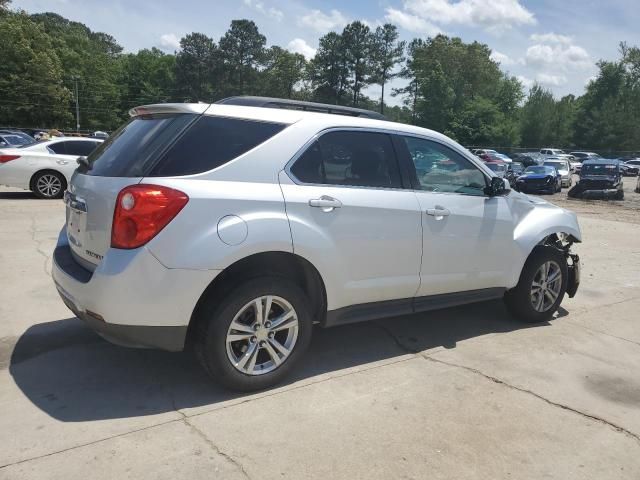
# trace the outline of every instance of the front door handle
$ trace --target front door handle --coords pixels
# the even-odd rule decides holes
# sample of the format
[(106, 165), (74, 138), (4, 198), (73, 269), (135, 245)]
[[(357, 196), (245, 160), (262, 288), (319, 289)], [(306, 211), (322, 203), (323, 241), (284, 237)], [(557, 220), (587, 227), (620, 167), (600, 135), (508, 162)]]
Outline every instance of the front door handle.
[(450, 215), (450, 211), (445, 208), (437, 207), (435, 208), (426, 210), (426, 214), (438, 218), (445, 217)]
[(311, 207), (321, 208), (324, 212), (329, 212), (336, 208), (341, 208), (342, 204), (339, 200), (332, 197), (323, 195), (319, 198), (314, 199), (310, 199), (308, 203)]

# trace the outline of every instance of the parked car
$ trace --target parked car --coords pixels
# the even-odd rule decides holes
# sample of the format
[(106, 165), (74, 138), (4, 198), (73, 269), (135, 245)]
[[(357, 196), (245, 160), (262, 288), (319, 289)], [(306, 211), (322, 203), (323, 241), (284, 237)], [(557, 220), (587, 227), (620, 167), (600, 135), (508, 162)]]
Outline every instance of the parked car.
[(490, 162), (485, 162), (485, 165), (490, 169), (498, 176), (501, 178), (504, 178), (507, 170), (507, 164), (503, 162), (489, 161)]
[(561, 187), (571, 187), (573, 183), (571, 173), (571, 169), (568, 161), (557, 157), (549, 157), (544, 161), (543, 165), (556, 168), (561, 178)]
[(582, 162), (585, 160), (591, 160), (601, 158), (600, 155), (594, 152), (578, 151), (573, 151), (569, 153), (574, 156), (578, 161)]
[(8, 148), (21, 146), (35, 143), (35, 139), (24, 133), (19, 131), (7, 130), (0, 130), (0, 148)]
[(519, 176), (524, 172), (524, 167), (522, 163), (517, 162), (513, 162), (506, 165), (506, 170), (504, 178), (508, 180), (511, 186), (515, 186), (516, 181)]
[(508, 156), (504, 154), (497, 153), (495, 156), (497, 159), (501, 160), (506, 163), (510, 163), (514, 161)]
[(33, 191), (38, 197), (46, 199), (61, 198), (75, 169), (78, 165), (77, 161), (78, 157), (89, 155), (103, 141), (98, 139), (92, 139), (64, 137), (15, 148), (0, 149), (0, 184)]
[(525, 167), (537, 165), (541, 165), (543, 162), (545, 157), (538, 152), (526, 152), (522, 153), (517, 153), (511, 154), (512, 160), (522, 163)]
[(506, 182), (450, 138), (427, 129), (386, 121), (381, 114), (338, 106), (256, 97), (236, 97), (214, 104), (159, 104), (131, 110), (132, 118), (79, 166), (66, 192), (67, 224), (62, 228), (53, 256), (52, 278), (66, 306), (103, 336), (122, 344), (177, 350), (193, 344), (206, 371), (228, 387), (241, 390), (263, 389), (282, 379), (298, 362), (311, 341), (313, 323), (326, 327), (502, 297), (515, 316), (531, 323), (550, 319), (566, 294), (573, 297), (579, 285), (579, 260), (568, 248), (582, 238), (575, 213), (507, 189)]
[(520, 192), (527, 193), (531, 192), (552, 193), (560, 192), (562, 187), (561, 182), (561, 177), (557, 169), (553, 166), (531, 166), (526, 168), (521, 176), (516, 179), (516, 189)]
[(624, 162), (628, 169), (629, 173), (633, 175), (637, 175), (640, 174), (640, 158), (636, 158), (638, 159), (634, 159), (628, 160)]
[(595, 160), (584, 160), (578, 183), (568, 192), (568, 196), (575, 198), (581, 197), (584, 198), (598, 196), (596, 197), (614, 198), (621, 201), (624, 197), (623, 182), (620, 164), (617, 160), (597, 159)]
[(494, 150), (490, 149), (474, 149), (470, 151), (475, 155), (479, 157), (483, 154), (497, 154), (498, 152)]
[(565, 153), (564, 151), (560, 149), (550, 148), (544, 148), (540, 149), (540, 154), (551, 156), (555, 156), (560, 155)]

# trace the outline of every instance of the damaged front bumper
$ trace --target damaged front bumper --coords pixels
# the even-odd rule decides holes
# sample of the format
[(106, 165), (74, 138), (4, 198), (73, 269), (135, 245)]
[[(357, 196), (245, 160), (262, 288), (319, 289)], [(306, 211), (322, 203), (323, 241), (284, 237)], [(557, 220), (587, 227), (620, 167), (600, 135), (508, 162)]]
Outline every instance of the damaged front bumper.
[(568, 275), (567, 288), (566, 292), (569, 297), (572, 298), (574, 297), (579, 287), (580, 283), (580, 260), (578, 255), (574, 253), (567, 253), (567, 259)]

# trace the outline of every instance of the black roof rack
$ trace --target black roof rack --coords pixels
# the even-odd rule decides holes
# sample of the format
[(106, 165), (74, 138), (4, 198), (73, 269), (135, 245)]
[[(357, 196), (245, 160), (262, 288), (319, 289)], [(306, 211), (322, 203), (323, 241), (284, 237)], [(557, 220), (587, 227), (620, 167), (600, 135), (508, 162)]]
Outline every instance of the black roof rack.
[(267, 97), (251, 96), (235, 96), (220, 100), (214, 103), (220, 104), (246, 106), (269, 108), (276, 108), (307, 111), (333, 114), (382, 120), (389, 120), (383, 115), (373, 111), (343, 106), (311, 102)]

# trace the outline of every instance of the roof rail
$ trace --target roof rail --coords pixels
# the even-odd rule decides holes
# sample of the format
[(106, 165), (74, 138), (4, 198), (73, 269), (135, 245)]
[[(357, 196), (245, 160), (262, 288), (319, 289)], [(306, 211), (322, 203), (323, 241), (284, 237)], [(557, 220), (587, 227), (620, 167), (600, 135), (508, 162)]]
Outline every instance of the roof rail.
[(247, 106), (267, 108), (276, 108), (307, 111), (333, 114), (382, 120), (389, 120), (383, 115), (373, 111), (351, 107), (287, 99), (253, 96), (233, 96), (217, 101), (216, 104)]

